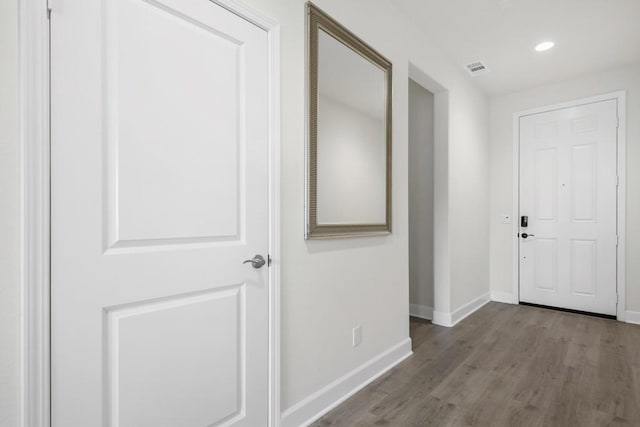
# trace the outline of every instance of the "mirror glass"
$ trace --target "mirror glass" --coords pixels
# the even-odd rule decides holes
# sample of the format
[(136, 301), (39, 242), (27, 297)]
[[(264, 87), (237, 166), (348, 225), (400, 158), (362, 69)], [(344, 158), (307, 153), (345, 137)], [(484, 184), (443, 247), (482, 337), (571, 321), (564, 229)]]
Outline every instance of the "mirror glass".
[(391, 63), (364, 42), (313, 5), (308, 3), (309, 19), (309, 125), (307, 183), (307, 238), (343, 237), (386, 234), (390, 233), (391, 201)]
[(318, 39), (318, 97), (317, 198), (317, 224), (385, 223), (386, 196), (385, 91), (385, 75), (384, 71), (321, 29)]

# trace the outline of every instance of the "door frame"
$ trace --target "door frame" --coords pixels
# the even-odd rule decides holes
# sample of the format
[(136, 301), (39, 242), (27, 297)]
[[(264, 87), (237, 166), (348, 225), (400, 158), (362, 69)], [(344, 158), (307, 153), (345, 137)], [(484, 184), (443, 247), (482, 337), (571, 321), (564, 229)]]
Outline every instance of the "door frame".
[[(50, 160), (50, 13), (55, 13), (55, 0), (20, 0), (18, 4), (20, 89), (19, 95), (21, 164), (21, 205), (22, 213), (20, 229), (21, 275), (20, 283), (22, 312), (21, 327), (21, 427), (50, 427), (51, 396), (50, 379)], [(273, 261), (269, 269), (269, 427), (280, 426), (280, 324), (281, 257), (280, 166), (281, 150), (280, 111), (280, 23), (236, 0), (210, 0), (264, 30), (268, 34), (269, 66), (269, 127), (268, 148), (269, 188), (268, 194), (269, 226), (269, 253)]]
[(618, 241), (616, 257), (617, 281), (616, 285), (618, 298), (616, 312), (618, 321), (625, 321), (626, 317), (626, 248), (625, 244), (626, 236), (626, 90), (622, 90), (613, 92), (540, 107), (513, 113), (513, 202), (512, 229), (513, 233), (512, 266), (512, 281), (513, 303), (518, 304), (520, 300), (519, 291), (519, 221), (520, 215), (519, 208), (520, 166), (520, 119), (525, 116), (563, 109), (610, 100), (616, 100), (617, 104), (618, 125), (617, 134), (617, 173), (618, 177), (617, 198), (617, 229)]

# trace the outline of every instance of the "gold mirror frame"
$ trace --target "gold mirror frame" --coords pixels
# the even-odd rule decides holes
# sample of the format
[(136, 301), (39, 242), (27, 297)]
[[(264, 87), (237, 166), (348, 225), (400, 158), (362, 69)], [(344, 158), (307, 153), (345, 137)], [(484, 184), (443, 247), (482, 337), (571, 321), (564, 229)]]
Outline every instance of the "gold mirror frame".
[[(375, 50), (312, 3), (308, 2), (307, 7), (308, 29), (308, 64), (309, 68), (308, 83), (309, 87), (308, 100), (308, 118), (307, 201), (305, 239), (311, 239), (387, 235), (391, 233), (391, 219), (392, 197), (391, 191), (392, 139), (392, 63)], [(325, 32), (385, 72), (386, 91), (385, 113), (386, 169), (385, 202), (386, 214), (384, 223), (317, 224), (317, 171), (318, 119), (318, 60), (319, 48), (318, 43), (320, 30)]]

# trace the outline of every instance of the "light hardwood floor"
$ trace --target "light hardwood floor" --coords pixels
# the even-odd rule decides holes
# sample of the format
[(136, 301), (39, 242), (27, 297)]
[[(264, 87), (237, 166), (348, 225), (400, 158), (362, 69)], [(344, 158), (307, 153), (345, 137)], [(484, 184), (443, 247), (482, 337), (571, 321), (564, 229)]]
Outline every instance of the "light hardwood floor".
[(453, 328), (440, 327), (419, 319), (410, 319), (414, 355), (381, 377), (315, 423), (314, 427), (337, 426), (573, 426), (640, 426), (640, 326), (599, 318), (532, 307), (495, 303), (491, 302)]

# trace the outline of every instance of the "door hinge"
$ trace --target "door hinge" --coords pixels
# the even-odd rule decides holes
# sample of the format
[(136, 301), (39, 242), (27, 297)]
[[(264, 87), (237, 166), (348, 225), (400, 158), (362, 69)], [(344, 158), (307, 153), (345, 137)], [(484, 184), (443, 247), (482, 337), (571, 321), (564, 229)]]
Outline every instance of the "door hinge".
[(619, 128), (620, 123), (620, 119), (618, 115), (616, 118), (616, 128)]
[(620, 181), (620, 177), (618, 176), (616, 176), (616, 187), (619, 187)]
[(616, 247), (618, 247), (619, 243), (619, 237), (620, 236), (616, 235)]
[(51, 17), (52, 8), (52, 4), (53, 0), (46, 0), (47, 14), (48, 19), (52, 18)]

